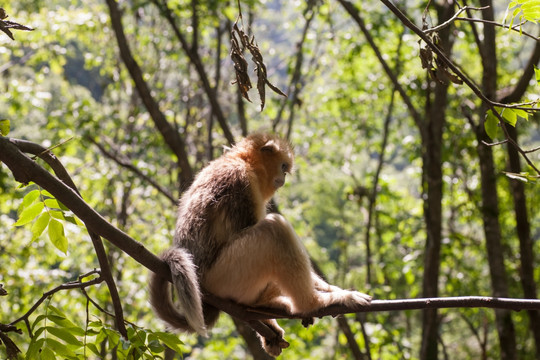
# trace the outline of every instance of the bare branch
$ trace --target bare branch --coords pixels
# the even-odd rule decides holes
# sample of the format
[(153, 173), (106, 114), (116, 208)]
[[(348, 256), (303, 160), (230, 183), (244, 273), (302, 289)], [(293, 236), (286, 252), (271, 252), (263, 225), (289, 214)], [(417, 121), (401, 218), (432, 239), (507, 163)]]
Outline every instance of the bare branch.
[(493, 143), (489, 143), (485, 141), (482, 141), (483, 144), (487, 146), (493, 147), (494, 146), (502, 145), (503, 144), (508, 143), (508, 140), (507, 139), (497, 142)]
[(513, 27), (493, 21), (475, 18), (465, 17), (455, 17), (455, 19), (454, 20), (471, 22), (475, 22), (493, 25), (494, 26), (500, 27), (514, 31), (518, 32), (536, 41), (539, 41), (540, 39), (539, 37), (535, 36), (524, 31), (518, 30), (520, 29), (515, 27), (517, 26), (518, 28), (520, 24), (513, 26)]
[(483, 7), (477, 8), (479, 7), (473, 7), (465, 6), (461, 8), (460, 8), (458, 12), (457, 12), (448, 20), (442, 24), (439, 25), (425, 30), (424, 31), (425, 34), (429, 34), (433, 32), (436, 32), (451, 25), (458, 17), (461, 13), (466, 11), (469, 10), (482, 10), (487, 8), (488, 7)]
[[(44, 293), (40, 299), (22, 316), (15, 320), (8, 325), (14, 325), (21, 321), (25, 321), (28, 325), (27, 321), (30, 315), (50, 296), (62, 290), (81, 289), (101, 283), (106, 280), (101, 276), (101, 272), (97, 270), (94, 270), (79, 276), (78, 280), (65, 283), (54, 288)], [(97, 277), (85, 282), (81, 280), (92, 275), (98, 275)], [(29, 326), (28, 329), (30, 336), (33, 336)]]
[(133, 56), (126, 37), (124, 31), (121, 18), (121, 13), (118, 7), (116, 0), (106, 0), (109, 9), (111, 22), (117, 41), (121, 57), (133, 81), (141, 99), (152, 119), (156, 127), (163, 137), (168, 146), (176, 155), (181, 172), (182, 186), (186, 188), (194, 176), (187, 155), (185, 143), (180, 135), (167, 120), (153, 96), (148, 85), (144, 79), (142, 71), (139, 65)]
[(535, 152), (540, 150), (540, 146), (529, 150), (524, 150), (525, 153), (530, 153)]
[[(226, 139), (230, 145), (234, 144), (234, 137), (230, 129), (216, 94), (216, 88), (211, 86), (207, 73), (197, 50), (190, 46), (177, 24), (172, 11), (168, 6), (167, 1), (152, 0), (151, 2), (158, 8), (171, 27), (175, 35), (181, 44), (182, 48), (195, 68), (199, 76), (206, 94), (212, 107), (212, 111), (218, 121)], [(107, 0), (108, 2), (114, 0)]]
[[(245, 315), (241, 319), (246, 321), (261, 320), (273, 318), (278, 319), (282, 318), (295, 319), (302, 319), (306, 317), (315, 317), (320, 318), (326, 316), (335, 316), (349, 313), (395, 311), (452, 308), (480, 308), (503, 309), (516, 311), (527, 310), (540, 310), (540, 300), (536, 299), (525, 299), (505, 298), (474, 296), (462, 296), (460, 297), (424, 298), (412, 299), (382, 300), (373, 300), (368, 306), (358, 306), (332, 305), (312, 312), (307, 314), (290, 314), (283, 310), (266, 308), (255, 308), (245, 307)], [(205, 295), (205, 300), (212, 304), (221, 308), (238, 307), (239, 305), (227, 300), (215, 298), (211, 295)]]
[[(170, 194), (165, 188), (155, 181), (150, 177), (146, 175), (134, 165), (124, 156), (119, 156), (110, 152), (101, 144), (91, 137), (87, 137), (88, 141), (96, 145), (103, 155), (112, 160), (122, 167), (123, 167), (129, 170), (144, 181), (148, 183), (167, 198), (171, 202), (176, 205), (177, 199)], [(113, 146), (110, 143), (109, 146)]]

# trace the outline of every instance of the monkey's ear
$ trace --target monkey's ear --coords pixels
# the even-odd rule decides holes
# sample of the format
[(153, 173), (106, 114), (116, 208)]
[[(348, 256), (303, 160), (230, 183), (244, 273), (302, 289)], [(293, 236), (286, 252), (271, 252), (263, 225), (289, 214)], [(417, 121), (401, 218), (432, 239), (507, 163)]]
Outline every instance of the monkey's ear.
[(272, 153), (278, 150), (277, 145), (274, 140), (270, 140), (264, 144), (261, 148), (261, 152), (265, 152)]

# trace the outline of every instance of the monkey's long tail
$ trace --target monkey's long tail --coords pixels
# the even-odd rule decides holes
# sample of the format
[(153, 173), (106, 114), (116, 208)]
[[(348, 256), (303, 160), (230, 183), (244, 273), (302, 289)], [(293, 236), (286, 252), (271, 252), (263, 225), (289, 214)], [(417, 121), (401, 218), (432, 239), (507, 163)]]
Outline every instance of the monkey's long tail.
[(161, 255), (161, 259), (168, 263), (170, 268), (173, 281), (173, 285), (176, 291), (179, 307), (182, 311), (182, 314), (173, 303), (170, 291), (171, 284), (165, 279), (153, 273), (149, 284), (150, 292), (150, 302), (157, 315), (169, 325), (175, 329), (186, 331), (194, 331), (206, 337), (206, 330), (203, 313), (201, 295), (195, 266), (192, 259), (192, 255), (186, 250), (182, 248), (171, 248)]

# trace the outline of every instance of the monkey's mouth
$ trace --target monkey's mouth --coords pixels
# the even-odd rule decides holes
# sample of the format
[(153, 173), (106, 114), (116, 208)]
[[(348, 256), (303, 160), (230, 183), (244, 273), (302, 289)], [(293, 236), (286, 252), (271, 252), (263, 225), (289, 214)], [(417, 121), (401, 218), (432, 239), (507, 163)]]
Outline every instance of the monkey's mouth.
[(285, 181), (285, 179), (279, 178), (278, 178), (274, 180), (274, 184), (275, 188), (278, 188), (284, 185)]

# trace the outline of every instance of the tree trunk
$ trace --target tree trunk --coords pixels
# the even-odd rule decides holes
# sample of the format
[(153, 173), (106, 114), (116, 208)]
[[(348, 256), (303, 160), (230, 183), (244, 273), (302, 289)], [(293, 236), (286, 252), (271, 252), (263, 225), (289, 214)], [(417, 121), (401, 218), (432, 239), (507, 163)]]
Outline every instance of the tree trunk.
[[(482, 121), (476, 128), (477, 144), (477, 150), (480, 164), (481, 178), (482, 205), (481, 209), (484, 223), (484, 229), (493, 296), (498, 297), (508, 297), (508, 287), (502, 247), (502, 238), (499, 220), (499, 212), (497, 188), (495, 169), (493, 158), (492, 148), (483, 144), (482, 141), (491, 142), (486, 134)], [(483, 69), (482, 90), (489, 99), (495, 99), (497, 87), (497, 61), (495, 37), (495, 29), (491, 26), (484, 26), (483, 31), (484, 38), (480, 48)], [(515, 331), (510, 312), (506, 310), (495, 310), (497, 329), (500, 343), (501, 359), (506, 360), (516, 359), (516, 346)], [(481, 0), (481, 6), (486, 7), (482, 12), (483, 19), (490, 21), (494, 20), (493, 5), (491, 0)], [(480, 117), (482, 120), (487, 110), (487, 105), (482, 104)]]
[[(424, 269), (422, 291), (424, 297), (438, 297), (438, 284), (440, 265), (440, 258), (442, 223), (442, 200), (443, 192), (442, 169), (442, 135), (446, 120), (445, 111), (447, 104), (447, 97), (448, 83), (435, 82), (433, 86), (433, 101), (428, 97), (426, 107), (426, 119), (421, 130), (422, 138), (423, 178), (423, 192), (426, 197), (424, 203), (424, 215), (427, 237), (424, 258)], [(439, 321), (437, 311), (432, 309), (422, 311), (422, 339), (420, 355), (420, 359), (437, 359), (438, 355)], [(445, 28), (439, 33), (441, 47), (445, 50), (445, 54), (450, 54), (452, 43), (450, 39), (450, 28)], [(453, 3), (446, 3), (438, 8), (439, 23), (443, 23), (452, 16)]]
[[(520, 245), (520, 257), (521, 263), (520, 272), (520, 276), (524, 297), (530, 299), (537, 299), (537, 293), (536, 284), (534, 278), (534, 263), (533, 242), (531, 237), (530, 226), (528, 216), (524, 185), (521, 181), (509, 179), (509, 183), (513, 199), (514, 209), (516, 221), (516, 229)], [(529, 324), (535, 341), (536, 353), (536, 359), (540, 359), (540, 313), (536, 310), (528, 310), (529, 320)], [(508, 144), (507, 148), (509, 171), (516, 173), (521, 173), (520, 155), (517, 150), (512, 146)], [(509, 135), (517, 142), (517, 131), (513, 126), (508, 126)]]
[[(504, 264), (499, 218), (499, 211), (496, 178), (493, 160), (492, 149), (481, 142), (484, 141), (490, 141), (485, 132), (482, 124), (477, 127), (476, 133), (478, 141), (477, 150), (480, 162), (482, 197), (482, 205), (481, 209), (484, 225), (484, 229), (492, 289), (492, 293), (494, 297), (508, 297), (508, 289), (506, 271)], [(516, 359), (516, 348), (515, 331), (509, 310), (497, 309), (495, 311), (497, 328), (499, 338), (501, 353), (501, 359), (506, 360)]]
[[(534, 278), (534, 267), (533, 244), (527, 208), (524, 184), (517, 180), (508, 179), (513, 200), (516, 223), (516, 229), (520, 244), (520, 257), (521, 265), (520, 277), (524, 295), (525, 298), (533, 299), (537, 299), (537, 293), (536, 284)], [(519, 102), (522, 98), (526, 91), (529, 83), (534, 74), (534, 66), (538, 64), (540, 60), (540, 43), (537, 43), (527, 63), (524, 67), (522, 76), (510, 94), (502, 98), (499, 102), (506, 103)], [(535, 343), (536, 353), (535, 359), (540, 360), (540, 312), (535, 310), (528, 310), (529, 320), (529, 325), (531, 329)], [(508, 145), (507, 147), (508, 165), (509, 171), (515, 173), (521, 173), (520, 155), (514, 146)], [(515, 127), (509, 126), (507, 128), (509, 136), (518, 144), (518, 133)]]

